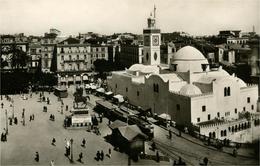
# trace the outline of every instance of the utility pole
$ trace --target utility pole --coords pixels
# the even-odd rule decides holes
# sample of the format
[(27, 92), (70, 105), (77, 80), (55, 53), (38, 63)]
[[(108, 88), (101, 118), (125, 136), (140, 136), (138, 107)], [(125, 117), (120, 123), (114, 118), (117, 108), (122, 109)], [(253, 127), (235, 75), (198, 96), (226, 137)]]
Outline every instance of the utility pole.
[(14, 119), (14, 99), (12, 97), (12, 119)]
[(73, 163), (74, 162), (73, 159), (73, 139), (72, 138), (70, 139), (71, 145), (71, 162)]
[(7, 109), (5, 109), (6, 121), (6, 133), (8, 136), (8, 122)]

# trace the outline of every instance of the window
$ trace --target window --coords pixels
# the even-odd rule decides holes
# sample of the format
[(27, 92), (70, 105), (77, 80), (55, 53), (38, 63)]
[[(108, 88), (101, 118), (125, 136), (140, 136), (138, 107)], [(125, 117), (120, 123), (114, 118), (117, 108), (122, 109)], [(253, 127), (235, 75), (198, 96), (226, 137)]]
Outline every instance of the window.
[(45, 58), (47, 59), (48, 58), (48, 54), (45, 54)]
[(200, 118), (197, 118), (197, 122), (200, 122)]
[(91, 63), (92, 65), (92, 61), (91, 59)]
[(62, 54), (61, 59), (64, 60), (64, 56)]
[(177, 111), (181, 110), (180, 109), (180, 104), (177, 104), (176, 107)]
[(225, 112), (225, 116), (229, 116), (230, 114), (230, 112)]
[(237, 114), (237, 108), (235, 108), (235, 114)]
[(102, 54), (103, 59), (105, 56), (105, 54)]
[(93, 58), (93, 55), (91, 53), (91, 58)]
[(154, 92), (159, 92), (159, 85), (157, 84), (153, 84)]
[(61, 53), (64, 53), (64, 49), (65, 48), (61, 47)]
[(246, 109), (247, 108), (243, 107), (243, 111), (246, 111)]
[(204, 106), (206, 105), (202, 106), (202, 112), (205, 112), (206, 110), (206, 106)]
[(212, 119), (211, 118), (210, 114), (208, 114), (208, 120)]
[(247, 97), (247, 103), (250, 103), (250, 97)]
[(105, 51), (105, 48), (101, 48), (102, 51)]
[(227, 95), (230, 96), (231, 94), (230, 95), (231, 91), (230, 93), (230, 87), (228, 87), (227, 90)]
[(85, 60), (87, 58), (85, 54), (84, 57)]
[(116, 83), (115, 88), (117, 88), (117, 84)]
[(146, 53), (146, 58), (147, 62), (149, 59), (149, 55), (150, 54)]
[(96, 48), (96, 52), (98, 52), (98, 48)]
[(126, 86), (126, 92), (128, 92), (128, 88)]
[(220, 117), (220, 112), (217, 112), (217, 117)]
[(251, 109), (254, 110), (254, 105), (251, 105)]
[(64, 64), (61, 64), (61, 70), (64, 71)]
[(69, 60), (71, 60), (71, 55), (69, 55)]
[(77, 64), (77, 69), (80, 70), (80, 64)]
[(224, 90), (224, 96), (230, 96), (231, 95), (230, 88), (231, 87), (225, 87)]
[(98, 54), (96, 54), (96, 58), (98, 58)]
[(139, 96), (139, 91), (137, 91), (137, 96)]
[(77, 60), (79, 60), (79, 55), (77, 55)]

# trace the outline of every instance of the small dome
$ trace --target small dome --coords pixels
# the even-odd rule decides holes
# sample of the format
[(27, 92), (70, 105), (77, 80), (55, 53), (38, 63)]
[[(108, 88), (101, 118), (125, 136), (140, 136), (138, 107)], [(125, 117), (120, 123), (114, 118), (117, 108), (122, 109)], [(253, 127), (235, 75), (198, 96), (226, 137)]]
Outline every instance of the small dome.
[(194, 95), (198, 95), (202, 94), (201, 90), (196, 86), (191, 84), (188, 84), (184, 86), (180, 89), (180, 94), (190, 96)]
[(202, 53), (197, 49), (191, 46), (186, 46), (182, 48), (175, 53), (173, 57), (174, 60), (204, 60), (206, 59)]
[(141, 71), (144, 67), (144, 65), (142, 64), (136, 64), (132, 65), (129, 69), (131, 71)]
[(246, 83), (242, 80), (239, 78), (238, 77), (238, 81), (240, 88), (247, 87)]

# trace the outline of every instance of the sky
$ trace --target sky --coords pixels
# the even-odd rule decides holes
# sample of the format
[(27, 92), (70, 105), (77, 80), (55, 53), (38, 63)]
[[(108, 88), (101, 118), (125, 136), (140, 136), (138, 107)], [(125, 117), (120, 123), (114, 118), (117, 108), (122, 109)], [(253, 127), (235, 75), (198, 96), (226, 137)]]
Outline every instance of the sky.
[(109, 34), (127, 32), (142, 34), (143, 28), (147, 27), (147, 19), (156, 4), (156, 11), (157, 27), (160, 28), (162, 33), (178, 31), (183, 31), (193, 35), (217, 35), (219, 30), (232, 30), (252, 31), (254, 25), (257, 33), (259, 34), (260, 28), (260, 0), (0, 0), (0, 34), (4, 34), (25, 33), (25, 35), (42, 35), (51, 28), (59, 29), (63, 35), (76, 35), (79, 33), (94, 32), (104, 34)]

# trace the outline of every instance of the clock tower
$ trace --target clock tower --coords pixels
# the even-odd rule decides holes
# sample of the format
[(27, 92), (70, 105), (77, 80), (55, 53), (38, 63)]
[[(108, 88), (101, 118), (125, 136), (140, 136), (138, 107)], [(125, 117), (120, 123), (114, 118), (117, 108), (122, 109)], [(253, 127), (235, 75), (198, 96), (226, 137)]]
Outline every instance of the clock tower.
[(152, 14), (152, 12), (149, 18), (147, 19), (148, 25), (148, 27), (143, 30), (144, 43), (143, 52), (144, 53), (143, 58), (144, 56), (143, 63), (146, 65), (159, 65), (160, 63), (160, 52), (161, 38), (160, 29), (156, 28), (156, 9), (154, 5), (153, 17)]

